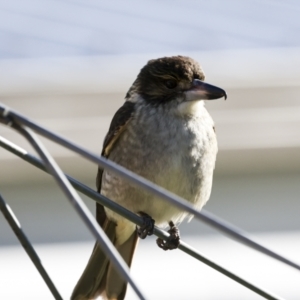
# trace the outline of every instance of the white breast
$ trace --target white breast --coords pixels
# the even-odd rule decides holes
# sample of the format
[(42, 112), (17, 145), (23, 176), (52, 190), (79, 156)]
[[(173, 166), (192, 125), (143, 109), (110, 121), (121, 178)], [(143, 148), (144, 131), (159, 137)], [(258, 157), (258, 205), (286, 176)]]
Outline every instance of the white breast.
[[(210, 196), (213, 172), (217, 151), (217, 142), (213, 127), (213, 121), (202, 104), (191, 103), (187, 105), (182, 105), (173, 110), (167, 110), (160, 107), (150, 109), (141, 105), (132, 121), (122, 135), (111, 153), (109, 158), (129, 169), (193, 203), (199, 209), (203, 206)], [(162, 200), (131, 186), (126, 182), (105, 170), (102, 181), (102, 193), (134, 212), (145, 212), (154, 218), (158, 224), (170, 221), (179, 222), (184, 218), (185, 214)], [(110, 213), (111, 218), (119, 218), (114, 214)]]

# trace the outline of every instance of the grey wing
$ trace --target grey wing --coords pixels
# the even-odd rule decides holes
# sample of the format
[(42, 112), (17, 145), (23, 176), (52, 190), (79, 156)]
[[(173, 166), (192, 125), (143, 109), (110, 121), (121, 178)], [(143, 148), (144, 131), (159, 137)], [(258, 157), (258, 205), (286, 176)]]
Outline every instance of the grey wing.
[[(109, 130), (104, 140), (103, 147), (101, 154), (102, 157), (108, 158), (110, 153), (121, 134), (126, 128), (131, 119), (133, 118), (135, 103), (127, 101), (118, 110), (115, 114), (112, 120), (110, 125)], [(103, 206), (97, 203), (96, 208), (96, 218), (99, 223), (102, 227), (106, 219), (106, 215)], [(102, 181), (103, 169), (99, 167), (98, 170), (96, 182), (97, 190), (100, 194), (101, 190), (101, 185)]]
[[(96, 242), (94, 249), (86, 267), (76, 285), (73, 291), (71, 298), (72, 300), (85, 299), (94, 299), (105, 291), (114, 295), (118, 293), (118, 299), (123, 299), (126, 292), (127, 283), (120, 279), (116, 270), (111, 266), (107, 257), (100, 245)], [(108, 158), (111, 150), (112, 150), (117, 140), (125, 129), (127, 124), (132, 118), (134, 110), (134, 104), (126, 101), (125, 104), (118, 110), (113, 118), (108, 132), (104, 141), (103, 149), (101, 155)], [(96, 217), (98, 222), (110, 240), (115, 244), (116, 230), (116, 224), (107, 218), (105, 211), (103, 206), (97, 203), (96, 208)], [(137, 241), (136, 231), (125, 244), (118, 246), (118, 250), (129, 266), (130, 266)], [(101, 184), (103, 171), (99, 167), (97, 178), (97, 184), (98, 192), (101, 192)]]

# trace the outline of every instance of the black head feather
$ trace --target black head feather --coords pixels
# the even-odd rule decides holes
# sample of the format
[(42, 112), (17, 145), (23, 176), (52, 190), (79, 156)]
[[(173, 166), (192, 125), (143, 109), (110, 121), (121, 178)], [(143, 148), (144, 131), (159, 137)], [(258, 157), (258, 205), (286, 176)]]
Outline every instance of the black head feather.
[(148, 103), (157, 104), (168, 102), (178, 96), (191, 87), (192, 81), (194, 79), (204, 80), (204, 74), (199, 64), (194, 60), (188, 57), (182, 56), (175, 56), (171, 57), (166, 57), (150, 60), (141, 70), (131, 90), (133, 90), (142, 96)]

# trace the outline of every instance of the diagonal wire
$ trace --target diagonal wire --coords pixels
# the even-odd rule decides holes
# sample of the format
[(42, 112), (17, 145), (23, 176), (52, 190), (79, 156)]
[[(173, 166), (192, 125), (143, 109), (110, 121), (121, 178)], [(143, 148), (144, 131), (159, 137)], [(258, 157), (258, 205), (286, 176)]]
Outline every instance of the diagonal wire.
[(15, 215), (8, 204), (7, 204), (3, 198), (0, 193), (0, 209), (18, 239), (30, 258), (40, 274), (44, 280), (49, 289), (56, 300), (63, 300), (63, 299), (56, 288), (48, 274), (45, 269), (39, 257), (35, 251), (32, 245), (23, 231), (20, 224)]
[(82, 200), (70, 184), (66, 177), (54, 160), (39, 140), (31, 130), (19, 125), (15, 125), (14, 128), (24, 136), (38, 153), (45, 164), (46, 169), (48, 169), (49, 173), (53, 176), (57, 183), (82, 219), (83, 221), (100, 244), (102, 249), (122, 277), (130, 284), (137, 295), (142, 300), (146, 299), (131, 277), (129, 269), (127, 265), (119, 253), (116, 249), (85, 205)]
[(0, 103), (0, 113), (4, 118), (4, 123), (12, 123), (14, 122), (23, 124), (29, 127), (41, 135), (77, 153), (89, 160), (97, 164), (101, 167), (109, 170), (117, 174), (128, 181), (129, 183), (142, 188), (181, 209), (192, 214), (195, 218), (199, 219), (218, 230), (236, 240), (256, 250), (299, 270), (300, 270), (300, 265), (259, 244), (247, 236), (245, 232), (223, 220), (208, 212), (203, 210), (201, 212), (196, 210), (189, 202), (144, 178), (109, 160), (103, 157), (99, 157), (87, 150), (46, 129), (4, 105)]
[[(226, 276), (237, 282), (267, 299), (271, 299), (273, 300), (282, 298), (274, 295), (269, 292), (258, 287), (252, 284), (240, 277), (220, 266), (215, 263), (187, 244), (182, 241), (180, 241), (179, 249), (189, 255), (202, 262)], [(75, 189), (81, 192), (90, 198), (119, 214), (134, 223), (140, 226), (143, 225), (143, 219), (139, 216), (130, 211), (93, 190), (70, 176), (66, 175), (66, 176)], [(25, 150), (17, 146), (5, 139), (0, 136), (0, 146), (13, 153), (22, 159), (31, 164), (48, 173), (49, 173), (46, 168), (44, 164), (38, 159), (29, 153)], [(170, 235), (166, 231), (162, 230), (155, 226), (154, 233), (157, 236), (167, 241)]]

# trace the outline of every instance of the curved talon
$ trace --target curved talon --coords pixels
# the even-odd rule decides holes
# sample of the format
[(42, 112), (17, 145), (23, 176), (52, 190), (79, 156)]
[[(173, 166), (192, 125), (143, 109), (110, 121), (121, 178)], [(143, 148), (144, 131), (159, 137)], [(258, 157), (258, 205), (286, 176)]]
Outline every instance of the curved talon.
[(180, 243), (180, 235), (179, 230), (174, 224), (171, 220), (169, 223), (170, 229), (167, 231), (170, 233), (170, 237), (166, 240), (159, 238), (156, 241), (158, 246), (164, 250), (170, 250), (177, 249)]
[(141, 239), (145, 239), (148, 235), (152, 235), (154, 230), (154, 228), (155, 220), (153, 219), (148, 215), (144, 213), (140, 212), (139, 214), (140, 214), (144, 221), (144, 223), (141, 227), (137, 227), (137, 231), (138, 235)]

